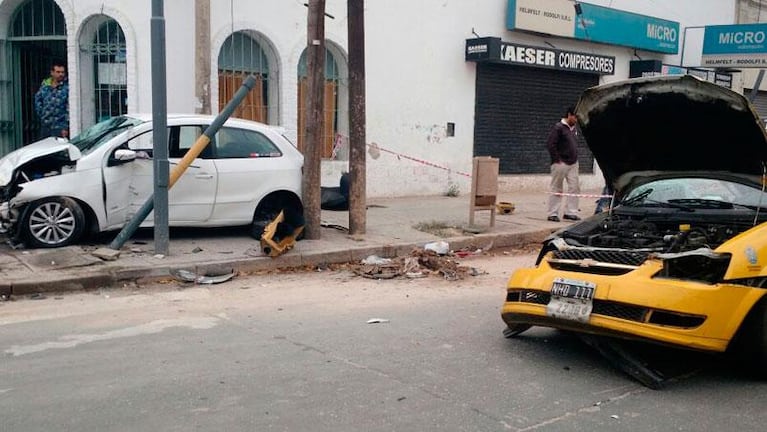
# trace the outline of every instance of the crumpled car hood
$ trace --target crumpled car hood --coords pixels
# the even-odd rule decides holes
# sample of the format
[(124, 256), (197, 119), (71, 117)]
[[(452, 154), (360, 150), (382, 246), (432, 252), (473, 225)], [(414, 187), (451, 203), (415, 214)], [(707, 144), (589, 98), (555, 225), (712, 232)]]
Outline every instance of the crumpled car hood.
[(5, 186), (11, 181), (14, 170), (35, 159), (64, 151), (68, 151), (69, 159), (73, 162), (81, 158), (81, 153), (79, 149), (65, 140), (51, 137), (23, 147), (12, 152), (0, 159), (0, 187)]
[(654, 172), (717, 172), (744, 175), (749, 177), (762, 175), (767, 158), (767, 137), (762, 121), (744, 96), (713, 83), (701, 80), (692, 76), (684, 75), (632, 79), (590, 88), (583, 93), (575, 109), (580, 128), (608, 183), (620, 191), (627, 181), (620, 179), (624, 174), (643, 171)]

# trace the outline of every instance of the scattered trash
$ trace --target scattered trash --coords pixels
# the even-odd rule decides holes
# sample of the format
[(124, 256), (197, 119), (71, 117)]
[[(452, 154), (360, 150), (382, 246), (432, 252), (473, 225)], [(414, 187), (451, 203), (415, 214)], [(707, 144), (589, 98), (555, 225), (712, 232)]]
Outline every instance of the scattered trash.
[(285, 209), (289, 211), (283, 210), (270, 222), (266, 226), (260, 240), (260, 244), (263, 254), (273, 258), (281, 255), (295, 246), (297, 239), (304, 230), (304, 219), (302, 214), (290, 209)]
[(187, 270), (179, 269), (170, 272), (179, 281), (200, 284), (216, 284), (225, 282), (230, 280), (234, 277), (236, 272), (234, 270), (230, 273), (219, 275), (198, 275), (197, 273)]
[(383, 258), (376, 255), (371, 255), (361, 261), (361, 264), (368, 265), (381, 265), (388, 264), (392, 262), (392, 260), (388, 258)]
[(132, 248), (129, 250), (133, 253), (141, 253), (144, 251), (140, 248), (136, 247)]
[(396, 400), (399, 402), (400, 402), (406, 399), (406, 397), (402, 396), (404, 397), (400, 397)]
[(354, 273), (360, 276), (372, 279), (391, 279), (401, 276), (412, 278), (425, 277), (432, 274), (440, 275), (448, 280), (459, 280), (469, 276), (475, 276), (483, 273), (476, 269), (460, 265), (449, 255), (443, 256), (432, 250), (414, 249), (409, 256), (390, 259), (386, 259), (375, 256), (367, 257), (360, 265), (350, 267)]
[(41, 293), (34, 293), (29, 296), (29, 298), (35, 300), (39, 300), (46, 299), (47, 297), (47, 296)]
[(614, 419), (618, 419), (621, 418), (617, 415), (611, 415), (611, 418)]
[(198, 246), (199, 247), (195, 247), (192, 251), (192, 253), (198, 253), (203, 251), (203, 249)]
[(496, 205), (497, 212), (500, 214), (511, 214), (515, 210), (515, 206), (513, 203), (509, 202), (505, 202), (501, 201), (503, 202), (498, 202)]
[(390, 320), (382, 318), (372, 318), (367, 321), (367, 324), (384, 323), (389, 323), (390, 321)]
[(156, 259), (164, 259), (165, 257), (165, 255), (163, 254), (155, 254), (153, 257)]
[(450, 251), (448, 242), (443, 241), (427, 243), (424, 247), (425, 250), (430, 250), (435, 252), (439, 255), (447, 255)]
[(348, 232), (350, 228), (337, 224), (329, 223), (325, 222), (321, 222), (321, 227), (328, 228), (336, 229), (336, 230), (344, 232)]

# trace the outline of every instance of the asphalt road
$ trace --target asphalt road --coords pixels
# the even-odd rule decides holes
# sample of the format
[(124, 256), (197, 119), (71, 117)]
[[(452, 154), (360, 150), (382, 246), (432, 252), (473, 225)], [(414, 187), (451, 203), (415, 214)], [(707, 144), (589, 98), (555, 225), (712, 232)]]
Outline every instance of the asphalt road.
[[(650, 352), (686, 374), (660, 391), (649, 390), (627, 377), (573, 335), (536, 327), (515, 340), (503, 339), (499, 310), (504, 296), (503, 283), (515, 266), (532, 263), (533, 255), (496, 254), (462, 261), (488, 273), (452, 283), (433, 276), (424, 279), (373, 281), (343, 270), (242, 275), (227, 283), (203, 287), (170, 282), (150, 287), (136, 287), (0, 303), (0, 431), (433, 431), (594, 431), (635, 430), (650, 431), (765, 430), (767, 385), (745, 376), (723, 358), (648, 348)], [(388, 322), (367, 324), (376, 317)]]

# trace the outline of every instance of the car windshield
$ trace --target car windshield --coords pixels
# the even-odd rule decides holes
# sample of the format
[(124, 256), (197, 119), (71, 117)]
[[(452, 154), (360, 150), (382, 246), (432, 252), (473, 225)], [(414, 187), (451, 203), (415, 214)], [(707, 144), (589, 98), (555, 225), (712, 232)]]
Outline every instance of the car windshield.
[(674, 178), (672, 179), (662, 179), (649, 182), (635, 188), (624, 197), (620, 204), (627, 206), (657, 206), (695, 208), (732, 208), (737, 206), (754, 208), (759, 207), (767, 207), (767, 195), (764, 191), (752, 186), (728, 180), (709, 178)]
[(132, 117), (122, 116), (116, 116), (100, 122), (92, 126), (85, 130), (80, 134), (70, 140), (71, 144), (76, 146), (83, 154), (89, 153), (113, 137), (121, 133), (129, 128), (143, 123), (143, 121)]

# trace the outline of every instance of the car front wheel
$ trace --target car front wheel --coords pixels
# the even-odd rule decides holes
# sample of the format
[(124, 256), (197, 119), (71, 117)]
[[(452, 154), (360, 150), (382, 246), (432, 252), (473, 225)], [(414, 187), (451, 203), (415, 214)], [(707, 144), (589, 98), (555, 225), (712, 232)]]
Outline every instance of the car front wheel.
[(35, 201), (29, 205), (22, 222), (22, 228), (25, 239), (31, 247), (44, 248), (52, 248), (66, 246), (77, 242), (84, 232), (85, 218), (83, 210), (75, 200), (65, 197), (51, 197)]

